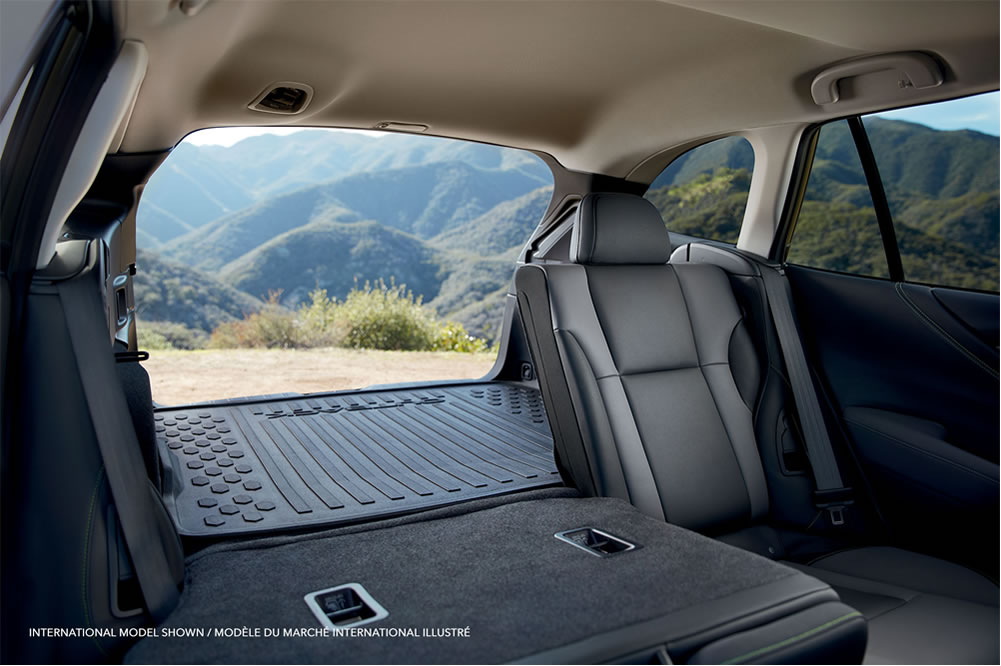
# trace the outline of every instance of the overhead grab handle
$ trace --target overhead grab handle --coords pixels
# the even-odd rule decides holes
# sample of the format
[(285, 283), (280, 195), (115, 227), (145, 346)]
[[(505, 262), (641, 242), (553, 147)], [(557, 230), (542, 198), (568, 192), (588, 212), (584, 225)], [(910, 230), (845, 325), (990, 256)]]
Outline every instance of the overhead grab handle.
[(811, 85), (811, 92), (816, 105), (823, 105), (835, 103), (840, 99), (839, 82), (843, 79), (890, 70), (898, 73), (898, 87), (921, 89), (939, 86), (943, 83), (943, 73), (937, 62), (928, 55), (917, 52), (902, 52), (898, 53), (875, 55), (847, 61), (834, 65), (817, 74)]

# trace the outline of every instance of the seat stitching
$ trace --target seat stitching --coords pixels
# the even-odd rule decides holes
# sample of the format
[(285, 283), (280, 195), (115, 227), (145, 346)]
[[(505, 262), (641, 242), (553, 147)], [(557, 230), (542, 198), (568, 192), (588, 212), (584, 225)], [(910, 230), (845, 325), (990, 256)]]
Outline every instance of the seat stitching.
[(734, 664), (763, 655), (767, 653), (796, 643), (811, 637), (821, 632), (834, 627), (849, 620), (863, 617), (859, 611), (852, 611), (852, 612), (831, 620), (811, 629), (796, 635), (766, 646), (759, 648), (722, 662), (722, 664)]
[[(571, 330), (562, 330), (560, 331), (566, 333), (569, 338), (579, 349), (581, 354), (587, 363), (587, 367), (596, 383), (600, 378), (596, 378), (590, 359), (584, 351), (582, 346)], [(618, 446), (613, 446), (618, 461), (629, 502), (633, 504), (632, 494), (630, 487), (629, 481), (626, 475)], [(608, 422), (609, 430), (611, 430), (611, 424), (607, 411), (602, 400), (601, 408), (604, 412), (606, 421)], [(597, 448), (596, 442), (592, 442), (592, 448)]]
[[(596, 377), (596, 379), (605, 379), (613, 377), (628, 377), (648, 374), (668, 372), (696, 369), (721, 365), (730, 365), (726, 362), (714, 362), (710, 363), (701, 363), (689, 366), (682, 366), (667, 368), (659, 368), (646, 370), (642, 370), (624, 373), (618, 372), (611, 374), (607, 374), (600, 377)], [(564, 331), (568, 329), (558, 329), (556, 330)]]
[(956, 468), (961, 471), (976, 475), (990, 482), (997, 484), (998, 480), (961, 464), (911, 444), (890, 434), (880, 431), (870, 426), (845, 417), (845, 421), (896, 442), (918, 453), (937, 460)]
[[(632, 421), (632, 427), (635, 432), (636, 439), (647, 463), (647, 469), (657, 497), (657, 502), (660, 506), (665, 522), (668, 522), (668, 511), (664, 505), (663, 496), (659, 488), (653, 466), (650, 460), (648, 451), (639, 430), (639, 426), (628, 394), (621, 380), (621, 373), (619, 373), (620, 387)], [(592, 313), (612, 366), (618, 372), (618, 365), (607, 338), (600, 318), (594, 305), (595, 301), (590, 284), (590, 277), (586, 268), (582, 267), (585, 286), (588, 295)], [(623, 466), (623, 478), (628, 486), (627, 473)], [(609, 419), (609, 427), (612, 428), (611, 419)], [(613, 440), (613, 444), (618, 448)]]
[[(737, 454), (733, 438), (722, 415), (715, 393), (707, 377), (702, 373), (703, 379), (712, 400), (724, 432), (728, 440), (731, 455), (741, 476), (747, 500), (747, 513), (749, 517), (753, 517), (754, 503), (743, 467)], [(687, 313), (691, 313), (680, 275), (677, 270), (671, 267)], [(687, 318), (695, 348), (696, 357), (700, 368), (703, 366), (693, 322), (689, 315)]]
[(930, 329), (961, 354), (995, 379), (999, 378), (999, 373), (983, 361), (975, 354), (950, 334), (916, 304), (912, 300), (903, 289), (902, 283), (898, 282), (895, 285), (895, 290), (900, 297), (912, 312)]

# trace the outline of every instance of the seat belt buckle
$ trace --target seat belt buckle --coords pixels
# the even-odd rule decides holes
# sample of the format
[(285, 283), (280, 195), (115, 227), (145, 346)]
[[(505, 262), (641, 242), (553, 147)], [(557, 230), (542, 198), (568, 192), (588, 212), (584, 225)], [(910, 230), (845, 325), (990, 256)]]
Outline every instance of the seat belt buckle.
[(814, 497), (815, 505), (818, 509), (826, 510), (832, 526), (841, 526), (845, 524), (845, 508), (854, 503), (852, 495), (852, 488), (848, 487), (814, 491)]

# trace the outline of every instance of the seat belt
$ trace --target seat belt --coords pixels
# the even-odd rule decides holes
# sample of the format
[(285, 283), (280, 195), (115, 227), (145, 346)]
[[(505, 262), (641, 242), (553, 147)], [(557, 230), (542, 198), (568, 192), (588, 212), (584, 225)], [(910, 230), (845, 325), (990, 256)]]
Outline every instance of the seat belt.
[(122, 532), (148, 612), (157, 625), (176, 607), (179, 596), (178, 588), (172, 577), (163, 541), (155, 517), (155, 505), (137, 437), (116, 371), (107, 323), (102, 316), (104, 307), (92, 282), (82, 277), (59, 282), (57, 287), (64, 312), (74, 355)]
[(841, 477), (806, 359), (793, 311), (792, 294), (783, 269), (759, 263), (765, 290), (775, 326), (780, 348), (788, 374), (796, 407), (803, 433), (807, 457), (813, 472), (816, 489), (814, 495), (816, 507), (828, 510), (832, 526), (844, 525), (844, 507), (852, 503), (852, 488), (845, 487)]

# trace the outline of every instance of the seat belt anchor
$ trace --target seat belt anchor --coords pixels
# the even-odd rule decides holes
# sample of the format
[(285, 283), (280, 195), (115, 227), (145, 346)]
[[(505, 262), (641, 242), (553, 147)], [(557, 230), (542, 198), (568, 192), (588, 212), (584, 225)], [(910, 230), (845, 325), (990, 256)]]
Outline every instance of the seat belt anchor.
[(814, 496), (815, 506), (819, 509), (827, 511), (832, 526), (840, 526), (845, 524), (844, 508), (854, 503), (852, 496), (852, 489), (848, 487), (831, 489), (814, 491)]

